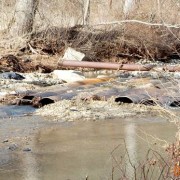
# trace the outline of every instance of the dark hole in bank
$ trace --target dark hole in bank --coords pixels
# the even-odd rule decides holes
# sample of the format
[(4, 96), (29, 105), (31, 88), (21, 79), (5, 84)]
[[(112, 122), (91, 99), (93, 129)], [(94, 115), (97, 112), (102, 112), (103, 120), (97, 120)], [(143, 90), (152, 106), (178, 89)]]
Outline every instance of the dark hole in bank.
[(35, 96), (24, 96), (22, 99), (32, 100), (34, 97)]
[(53, 101), (55, 100), (53, 100), (49, 98), (44, 98), (40, 100), (39, 103), (41, 106), (47, 105), (55, 102)]
[(180, 101), (174, 101), (168, 106), (173, 107), (180, 107)]
[(130, 103), (134, 103), (133, 102), (130, 98), (126, 97), (119, 97), (115, 99), (115, 102)]
[(33, 96), (25, 96), (17, 102), (17, 105), (31, 105), (32, 103), (32, 99), (35, 97)]

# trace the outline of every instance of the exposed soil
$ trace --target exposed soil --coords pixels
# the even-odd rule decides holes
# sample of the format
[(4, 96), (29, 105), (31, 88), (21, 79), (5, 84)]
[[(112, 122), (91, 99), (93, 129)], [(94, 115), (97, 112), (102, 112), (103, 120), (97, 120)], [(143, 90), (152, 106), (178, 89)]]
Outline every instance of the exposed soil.
[[(61, 28), (53, 27), (44, 31), (33, 33), (29, 36), (22, 38), (16, 38), (12, 39), (4, 38), (0, 43), (1, 56), (0, 57), (0, 70), (3, 71), (29, 72), (36, 71), (47, 73), (51, 72), (55, 69), (64, 69), (58, 65), (59, 58), (62, 58), (66, 48), (69, 47), (75, 48), (76, 50), (86, 54), (85, 61), (115, 62), (122, 63), (178, 63), (180, 49), (179, 41), (169, 32), (160, 38), (159, 32), (161, 35), (164, 30), (155, 28), (150, 30), (145, 28), (142, 29), (147, 32), (147, 36), (144, 36), (145, 32), (138, 34), (138, 37), (134, 34), (133, 27), (129, 27), (128, 32), (124, 32), (121, 28), (109, 31), (96, 29), (84, 28), (80, 26), (76, 26), (71, 28)], [(178, 31), (174, 32), (174, 34), (178, 34)]]

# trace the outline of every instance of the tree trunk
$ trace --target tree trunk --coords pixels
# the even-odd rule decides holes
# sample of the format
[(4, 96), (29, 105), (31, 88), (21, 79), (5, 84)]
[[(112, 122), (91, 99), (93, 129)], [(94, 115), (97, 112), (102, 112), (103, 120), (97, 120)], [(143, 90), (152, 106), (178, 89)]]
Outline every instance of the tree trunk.
[(85, 0), (84, 3), (84, 13), (83, 17), (84, 15), (83, 20), (83, 25), (88, 25), (89, 24), (89, 20), (90, 6), (90, 0)]
[(123, 11), (126, 18), (133, 9), (135, 4), (135, 0), (125, 0), (125, 2), (124, 4)]
[(9, 25), (9, 31), (10, 35), (15, 36), (21, 36), (31, 32), (33, 29), (33, 24), (36, 11), (38, 3), (38, 0), (17, 0), (16, 4), (15, 9), (14, 15)]

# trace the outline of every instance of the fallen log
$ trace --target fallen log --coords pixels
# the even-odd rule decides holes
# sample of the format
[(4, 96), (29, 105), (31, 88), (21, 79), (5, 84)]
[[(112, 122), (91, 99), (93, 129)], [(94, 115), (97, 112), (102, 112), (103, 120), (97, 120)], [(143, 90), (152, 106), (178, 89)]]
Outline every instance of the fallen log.
[(180, 66), (178, 65), (172, 65), (160, 66), (149, 64), (145, 65), (137, 64), (123, 64), (115, 63), (103, 62), (99, 62), (79, 61), (64, 60), (64, 61), (59, 62), (59, 65), (65, 67), (75, 67), (88, 68), (105, 69), (121, 70), (134, 71), (163, 71), (176, 72), (180, 72)]

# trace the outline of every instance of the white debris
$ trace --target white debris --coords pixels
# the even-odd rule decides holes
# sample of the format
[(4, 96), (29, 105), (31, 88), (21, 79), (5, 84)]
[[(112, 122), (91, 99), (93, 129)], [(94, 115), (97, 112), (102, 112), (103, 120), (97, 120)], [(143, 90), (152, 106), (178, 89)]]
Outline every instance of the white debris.
[(12, 92), (0, 92), (0, 100), (2, 100), (5, 96), (10, 95), (14, 95), (18, 94), (14, 91), (10, 91)]
[(73, 60), (82, 61), (82, 60), (85, 56), (85, 54), (77, 51), (75, 49), (68, 47), (66, 50), (64, 55), (62, 59), (65, 60)]
[(180, 72), (175, 72), (174, 75), (175, 80), (176, 79), (180, 79)]
[(66, 82), (71, 82), (80, 81), (85, 79), (84, 75), (79, 71), (69, 70), (54, 70), (52, 73), (58, 78)]
[(6, 92), (0, 92), (0, 98), (5, 96), (9, 93)]

